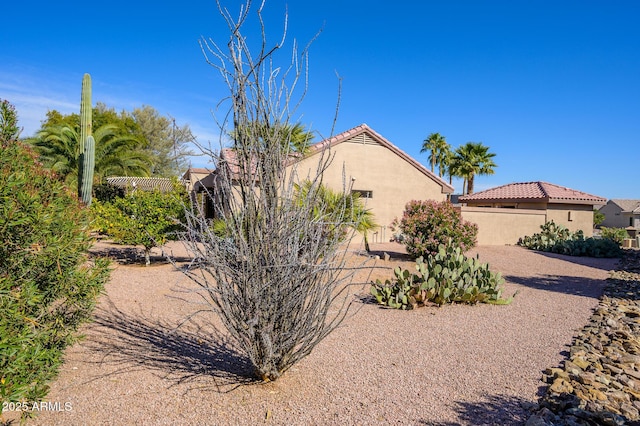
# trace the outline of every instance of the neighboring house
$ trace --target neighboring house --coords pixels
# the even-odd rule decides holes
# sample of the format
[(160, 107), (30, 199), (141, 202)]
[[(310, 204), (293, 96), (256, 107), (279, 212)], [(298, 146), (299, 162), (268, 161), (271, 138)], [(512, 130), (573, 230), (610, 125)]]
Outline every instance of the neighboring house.
[(183, 176), (182, 180), (186, 187), (192, 201), (203, 213), (204, 217), (209, 219), (214, 217), (214, 210), (212, 198), (206, 195), (214, 186), (215, 175), (211, 169), (201, 168), (189, 168)]
[(148, 191), (159, 190), (163, 192), (169, 192), (173, 190), (173, 185), (172, 180), (168, 178), (146, 177), (108, 177), (106, 180), (108, 184), (118, 187), (125, 188), (127, 191), (142, 190)]
[(356, 127), (312, 146), (310, 154), (295, 162), (299, 176), (304, 176), (311, 170), (315, 170), (322, 150), (328, 147), (334, 160), (323, 175), (323, 182), (329, 187), (335, 190), (342, 190), (344, 177), (347, 188), (365, 198), (367, 208), (371, 209), (380, 228), (371, 241), (387, 241), (392, 237), (389, 227), (395, 218), (400, 218), (407, 203), (412, 200), (426, 200), (445, 201), (448, 194), (453, 193), (453, 187), (365, 124)]
[[(314, 173), (325, 149), (329, 152), (333, 160), (323, 174), (323, 182), (327, 187), (339, 191), (346, 187), (348, 191), (357, 192), (366, 199), (365, 204), (373, 213), (380, 228), (371, 232), (369, 238), (371, 242), (388, 241), (391, 237), (390, 225), (396, 217), (401, 218), (406, 203), (414, 199), (444, 201), (453, 190), (451, 186), (382, 136), (371, 129), (365, 123), (352, 129), (313, 145), (306, 155), (289, 158), (288, 173), (295, 171), (299, 181), (304, 180), (307, 175)], [(233, 151), (229, 149), (222, 149), (220, 161), (233, 168)]]
[(618, 228), (626, 228), (631, 227), (640, 230), (640, 200), (620, 199), (611, 199), (603, 206), (598, 210), (605, 215), (605, 219), (601, 224), (601, 226)]
[(557, 224), (563, 225), (572, 231), (582, 230), (587, 237), (593, 235), (593, 207), (605, 204), (606, 199), (580, 191), (549, 183), (537, 181), (537, 182), (514, 183), (459, 197), (459, 202), (465, 204), (461, 210), (464, 219), (479, 224), (478, 244), (489, 245), (516, 244), (520, 237), (540, 232), (540, 225), (552, 220)]

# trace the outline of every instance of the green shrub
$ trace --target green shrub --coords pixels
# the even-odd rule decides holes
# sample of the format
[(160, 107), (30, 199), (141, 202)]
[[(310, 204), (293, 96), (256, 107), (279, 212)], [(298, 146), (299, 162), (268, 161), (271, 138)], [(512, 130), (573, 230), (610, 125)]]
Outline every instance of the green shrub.
[(416, 271), (403, 270), (398, 267), (394, 270), (395, 277), (393, 281), (387, 279), (383, 284), (379, 279), (371, 287), (371, 292), (378, 302), (383, 305), (398, 309), (412, 309), (430, 302), (440, 305), (456, 302), (474, 304), (479, 302), (499, 304), (508, 304), (513, 299), (501, 299), (503, 280), (500, 274), (491, 272), (488, 264), (481, 264), (477, 258), (469, 258), (463, 255), (459, 247), (455, 247), (451, 244), (440, 246), (437, 255), (429, 254), (425, 263), (421, 257), (416, 260)]
[(78, 327), (88, 320), (109, 273), (108, 262), (103, 259), (90, 260), (87, 254), (92, 242), (88, 230), (88, 211), (81, 207), (75, 195), (62, 185), (55, 176), (36, 161), (35, 154), (18, 142), (0, 138), (0, 303), (0, 398), (2, 402), (39, 401), (49, 392), (47, 382), (54, 378), (61, 363), (64, 349), (74, 341)]
[(600, 239), (592, 238), (585, 238), (583, 231), (579, 230), (572, 234), (565, 226), (555, 224), (552, 220), (541, 226), (541, 232), (521, 238), (517, 244), (529, 249), (568, 255), (574, 256), (601, 257), (609, 258), (621, 256), (621, 252), (620, 245), (611, 239), (607, 238)]
[(121, 198), (126, 195), (126, 189), (122, 187), (111, 184), (107, 182), (105, 182), (93, 186), (93, 194), (95, 198), (99, 201), (104, 202), (110, 202), (119, 197)]
[(299, 206), (303, 206), (307, 199), (315, 197), (316, 201), (309, 222), (323, 222), (326, 229), (326, 237), (331, 239), (334, 233), (344, 240), (350, 235), (349, 229), (354, 230), (363, 235), (366, 250), (370, 251), (367, 236), (368, 232), (378, 227), (371, 209), (367, 209), (363, 200), (359, 194), (348, 194), (344, 192), (334, 190), (321, 184), (316, 187), (310, 180), (306, 180), (300, 184), (295, 184), (294, 195), (294, 202)]
[(177, 232), (183, 228), (185, 209), (187, 203), (187, 197), (185, 189), (177, 181), (172, 192), (150, 191), (136, 190), (122, 197), (115, 197), (109, 202), (94, 202), (91, 207), (94, 217), (93, 227), (103, 234), (113, 237), (117, 243), (132, 245), (140, 245), (144, 246), (145, 261), (146, 265), (150, 265), (150, 250), (154, 247), (162, 246), (169, 240), (177, 238)]
[(620, 247), (623, 243), (624, 239), (630, 238), (628, 232), (623, 228), (615, 228), (601, 227), (601, 237), (604, 239), (608, 239), (616, 242)]
[(475, 246), (478, 229), (477, 225), (463, 220), (459, 211), (449, 202), (421, 201), (411, 200), (406, 206), (401, 220), (395, 220), (393, 226), (401, 232), (401, 241), (405, 244), (408, 254), (415, 258), (438, 253), (440, 245), (450, 244), (465, 251)]

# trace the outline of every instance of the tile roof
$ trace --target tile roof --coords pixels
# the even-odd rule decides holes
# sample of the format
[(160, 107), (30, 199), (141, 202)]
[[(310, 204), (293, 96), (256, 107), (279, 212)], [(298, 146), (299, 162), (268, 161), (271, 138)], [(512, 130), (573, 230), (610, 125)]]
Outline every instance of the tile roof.
[(214, 169), (204, 168), (196, 168), (192, 167), (187, 170), (183, 176), (184, 179), (188, 179), (190, 174), (207, 174), (211, 173)]
[(159, 190), (163, 192), (170, 192), (173, 188), (172, 180), (168, 178), (146, 177), (108, 177), (106, 179), (109, 184), (120, 187), (145, 190), (146, 191)]
[(542, 201), (550, 203), (558, 203), (597, 204), (606, 204), (606, 199), (580, 191), (541, 181), (534, 182), (514, 183), (459, 197), (459, 201), (463, 202), (470, 201)]
[(613, 199), (609, 201), (614, 203), (620, 207), (622, 211), (627, 212), (640, 213), (640, 200), (635, 199)]
[[(339, 144), (362, 134), (367, 133), (374, 141), (388, 149), (403, 159), (422, 173), (440, 185), (443, 193), (449, 193), (453, 192), (454, 188), (437, 175), (433, 173), (420, 163), (373, 130), (365, 124), (360, 125), (310, 146), (308, 154), (302, 155), (297, 153), (291, 154), (287, 160), (288, 165), (307, 157), (321, 152), (325, 149), (331, 148)], [(229, 148), (221, 149), (220, 157), (221, 161), (227, 164), (233, 174), (236, 175), (239, 171), (238, 163), (235, 150)], [(256, 168), (254, 163), (251, 168)], [(254, 169), (251, 173), (255, 173)]]
[(363, 133), (367, 133), (374, 141), (385, 147), (406, 161), (419, 171), (442, 186), (443, 193), (452, 193), (454, 188), (437, 175), (432, 172), (416, 160), (369, 127), (368, 125), (364, 123), (360, 125), (334, 136), (315, 144), (310, 147), (311, 154), (319, 152), (328, 147), (332, 147), (355, 137)]

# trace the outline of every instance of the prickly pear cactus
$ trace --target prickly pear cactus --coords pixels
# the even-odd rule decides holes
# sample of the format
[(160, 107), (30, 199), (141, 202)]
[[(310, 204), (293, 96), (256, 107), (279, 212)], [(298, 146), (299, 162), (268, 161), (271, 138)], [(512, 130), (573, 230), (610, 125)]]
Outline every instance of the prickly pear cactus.
[(416, 260), (416, 273), (398, 268), (394, 270), (395, 280), (386, 280), (383, 284), (379, 279), (371, 287), (371, 293), (379, 304), (398, 309), (412, 309), (426, 304), (430, 302), (439, 305), (455, 302), (473, 304), (480, 302), (499, 304), (508, 304), (513, 298), (505, 299), (501, 297), (504, 280), (499, 273), (491, 272), (488, 264), (481, 264), (477, 258), (468, 258), (462, 253), (460, 248), (450, 244), (440, 246), (437, 254), (427, 256), (426, 263), (422, 257)]

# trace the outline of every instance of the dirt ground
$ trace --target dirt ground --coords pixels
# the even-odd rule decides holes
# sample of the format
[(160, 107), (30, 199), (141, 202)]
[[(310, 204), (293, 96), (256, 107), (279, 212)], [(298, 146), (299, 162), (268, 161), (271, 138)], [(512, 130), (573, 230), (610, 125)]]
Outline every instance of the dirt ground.
[[(87, 338), (69, 349), (58, 378), (52, 385), (48, 400), (53, 404), (28, 423), (35, 425), (180, 425), (184, 424), (231, 425), (275, 424), (281, 425), (335, 425), (420, 424), (440, 425), (521, 424), (526, 420), (529, 406), (536, 401), (544, 386), (540, 379), (543, 369), (560, 364), (575, 332), (586, 323), (601, 294), (604, 281), (616, 260), (576, 258), (538, 253), (511, 246), (480, 247), (471, 252), (506, 277), (505, 296), (520, 291), (511, 305), (452, 305), (407, 311), (386, 310), (368, 301), (366, 284), (357, 288), (353, 312), (341, 326), (275, 383), (259, 384), (251, 378), (251, 364), (221, 329), (218, 319), (206, 309), (190, 281), (155, 251), (151, 267), (140, 266), (135, 250), (102, 242), (96, 245), (93, 252), (114, 258), (114, 270), (95, 314), (95, 322), (84, 329)], [(390, 278), (392, 266), (413, 267), (400, 244), (373, 244), (378, 267), (369, 275), (362, 272), (358, 278), (365, 283), (377, 278)], [(179, 244), (169, 244), (165, 250), (184, 262), (189, 256)], [(352, 253), (353, 263), (366, 259), (361, 253)]]

